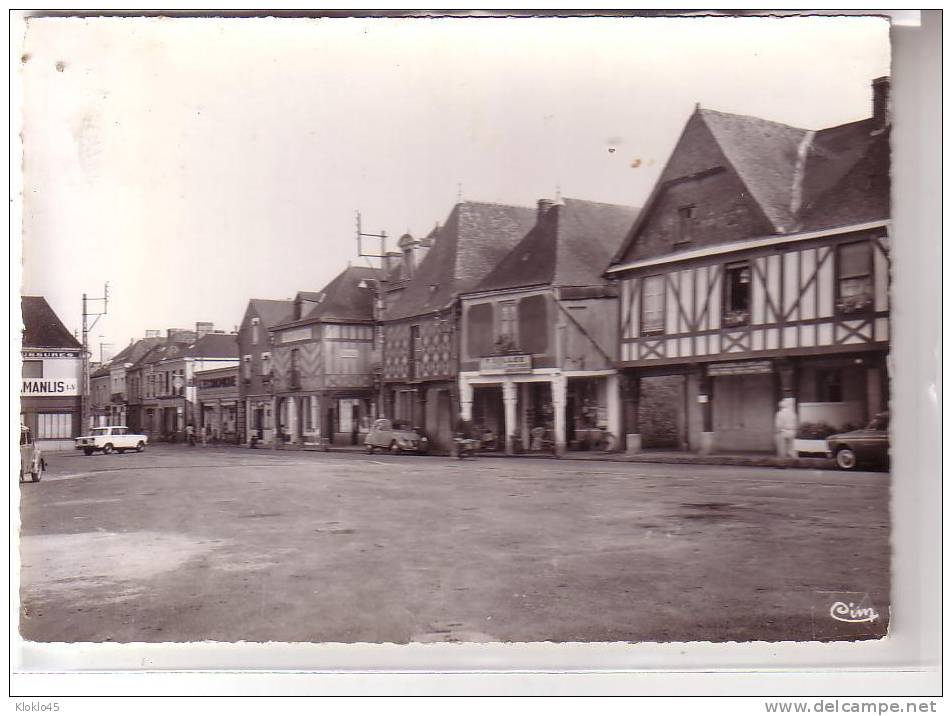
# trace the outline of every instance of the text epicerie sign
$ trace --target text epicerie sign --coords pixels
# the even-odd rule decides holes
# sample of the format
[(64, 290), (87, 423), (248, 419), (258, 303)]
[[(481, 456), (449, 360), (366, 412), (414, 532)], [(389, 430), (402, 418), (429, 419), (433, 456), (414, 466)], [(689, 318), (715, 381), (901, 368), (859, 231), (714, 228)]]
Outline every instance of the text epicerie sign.
[(35, 379), (22, 379), (22, 386), (21, 395), (26, 396), (74, 396), (79, 394), (78, 387), (78, 382), (74, 379), (52, 378), (37, 378)]

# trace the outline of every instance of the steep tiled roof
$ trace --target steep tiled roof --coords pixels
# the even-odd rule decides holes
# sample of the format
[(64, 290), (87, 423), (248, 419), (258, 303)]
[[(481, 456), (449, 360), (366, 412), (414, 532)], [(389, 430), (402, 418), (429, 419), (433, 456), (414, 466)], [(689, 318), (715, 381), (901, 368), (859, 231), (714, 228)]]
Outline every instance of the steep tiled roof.
[(139, 365), (146, 365), (160, 362), (161, 360), (174, 358), (182, 356), (188, 348), (190, 344), (186, 342), (167, 342), (156, 346), (139, 361)]
[[(323, 299), (307, 314), (306, 319), (314, 321), (372, 321), (374, 317), (373, 303), (378, 288), (372, 284), (383, 276), (378, 269), (368, 267), (352, 266), (345, 269), (327, 285), (321, 293)], [(360, 281), (365, 281), (365, 287), (360, 287)]]
[(754, 199), (779, 233), (790, 231), (795, 225), (795, 213), (792, 208), (794, 187), (798, 181), (798, 159), (804, 142), (809, 141), (811, 133), (806, 130), (754, 117), (724, 113), (708, 109), (697, 110), (711, 131), (720, 147)]
[(438, 231), (434, 242), (405, 289), (387, 312), (387, 320), (396, 320), (442, 309), (461, 293), (472, 289), (505, 257), (534, 225), (536, 213), (534, 209), (489, 203), (461, 202), (454, 207), (445, 223)]
[(238, 358), (239, 354), (236, 334), (208, 333), (193, 343), (187, 345), (184, 352), (185, 356), (199, 358)]
[(888, 219), (890, 215), (890, 149), (888, 132), (871, 135), (857, 131), (858, 136), (855, 144), (864, 146), (864, 151), (843, 170), (843, 166), (818, 167), (812, 174), (808, 172), (806, 182), (808, 188), (811, 183), (822, 183), (826, 188), (821, 191), (808, 192), (811, 198), (802, 209), (800, 221), (802, 230), (811, 230)]
[(42, 296), (21, 296), (21, 308), (24, 327), (22, 346), (28, 348), (53, 348), (82, 349), (82, 344), (69, 331)]
[(638, 208), (566, 198), (561, 205), (554, 205), (508, 255), (474, 289), (478, 291), (537, 285), (580, 286), (591, 286), (603, 283), (602, 273), (605, 266), (620, 246), (638, 213)]
[(140, 339), (130, 344), (113, 356), (109, 363), (111, 365), (119, 365), (128, 363), (134, 364), (154, 347), (162, 343), (164, 339), (157, 337)]
[(110, 366), (107, 364), (98, 367), (90, 373), (90, 378), (93, 379), (93, 378), (108, 377), (110, 374)]
[[(698, 108), (689, 120), (684, 131), (702, 121), (726, 161), (743, 183), (746, 192), (769, 222), (776, 235), (887, 219), (890, 214), (890, 155), (888, 117), (871, 118), (814, 131), (751, 117)], [(617, 262), (626, 257), (637, 240), (643, 223), (664, 192), (665, 174), (654, 188), (644, 211), (613, 260)], [(685, 145), (685, 133), (668, 161), (668, 167), (688, 168), (704, 136), (694, 133)]]
[(291, 311), (293, 307), (293, 301), (285, 300), (259, 299), (253, 297), (250, 301), (265, 327), (269, 328), (283, 320)]

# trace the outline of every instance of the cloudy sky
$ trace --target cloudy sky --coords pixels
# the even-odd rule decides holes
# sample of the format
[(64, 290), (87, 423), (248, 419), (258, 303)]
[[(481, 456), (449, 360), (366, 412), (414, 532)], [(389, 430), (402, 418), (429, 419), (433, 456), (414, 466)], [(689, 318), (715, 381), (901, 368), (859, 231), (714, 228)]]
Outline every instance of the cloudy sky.
[(779, 19), (321, 19), (43, 19), (30, 21), (23, 42), (23, 293), (45, 295), (70, 329), (80, 328), (80, 294), (101, 295), (103, 281), (110, 281), (111, 309), (90, 337), (93, 350), (103, 341), (120, 347), (150, 328), (186, 327), (204, 319), (229, 330), (240, 321), (248, 297), (289, 298), (298, 290), (318, 290), (356, 255), (354, 211), (362, 211), (365, 231), (422, 234), (446, 218), (461, 191), (463, 199), (533, 206), (540, 197), (564, 196), (641, 206), (695, 104), (813, 129), (868, 117), (871, 78), (889, 74), (888, 24), (876, 18), (815, 17)]

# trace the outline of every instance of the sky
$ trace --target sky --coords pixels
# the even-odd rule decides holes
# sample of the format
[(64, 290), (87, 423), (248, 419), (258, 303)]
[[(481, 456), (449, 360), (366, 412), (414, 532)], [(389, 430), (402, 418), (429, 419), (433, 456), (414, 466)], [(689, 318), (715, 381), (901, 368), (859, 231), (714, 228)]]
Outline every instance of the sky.
[(889, 73), (888, 23), (875, 17), (810, 17), (806, 18), (337, 19), (30, 19), (21, 58), (23, 183), (23, 294), (44, 295), (71, 331), (81, 327), (81, 295), (101, 296), (105, 281), (110, 285), (110, 308), (90, 335), (90, 349), (98, 358), (100, 342), (117, 350), (150, 330), (192, 326), (201, 320), (230, 331), (240, 322), (249, 298), (291, 298), (299, 290), (318, 290), (357, 257), (355, 211), (361, 211), (365, 232), (400, 234), (422, 235), (445, 219), (458, 199), (534, 206), (538, 199), (562, 196), (641, 207), (695, 105), (816, 129), (869, 117), (872, 79)]

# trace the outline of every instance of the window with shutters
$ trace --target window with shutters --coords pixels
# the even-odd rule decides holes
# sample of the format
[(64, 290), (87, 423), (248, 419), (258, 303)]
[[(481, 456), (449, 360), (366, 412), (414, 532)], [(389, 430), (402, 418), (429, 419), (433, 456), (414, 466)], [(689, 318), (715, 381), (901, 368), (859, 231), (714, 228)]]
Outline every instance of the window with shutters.
[(837, 312), (842, 313), (852, 313), (868, 310), (873, 304), (872, 248), (868, 241), (840, 245), (837, 250)]
[(659, 334), (664, 332), (664, 279), (661, 275), (645, 277), (642, 282), (642, 300), (641, 331), (643, 335)]

